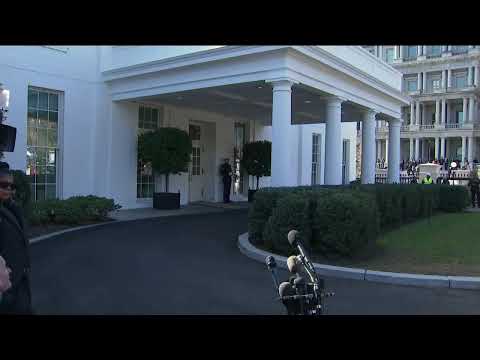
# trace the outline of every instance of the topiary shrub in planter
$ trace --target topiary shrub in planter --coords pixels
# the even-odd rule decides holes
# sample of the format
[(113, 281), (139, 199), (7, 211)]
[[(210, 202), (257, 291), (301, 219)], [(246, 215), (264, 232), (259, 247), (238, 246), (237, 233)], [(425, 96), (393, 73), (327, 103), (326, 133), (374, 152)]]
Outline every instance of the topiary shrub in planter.
[(256, 190), (249, 189), (248, 194), (248, 201), (252, 203), (255, 194), (259, 187), (259, 181), (260, 177), (269, 176), (271, 175), (271, 142), (265, 140), (263, 141), (257, 141), (246, 143), (243, 147), (243, 153), (241, 163), (242, 168), (250, 175), (256, 177)]
[(155, 209), (176, 209), (180, 207), (180, 193), (169, 193), (169, 176), (172, 174), (180, 174), (184, 172), (188, 172), (188, 165), (191, 161), (192, 147), (192, 142), (187, 132), (176, 128), (167, 127), (161, 128), (154, 131), (141, 134), (138, 138), (138, 158), (144, 163), (151, 163), (153, 169), (156, 173), (165, 175), (165, 192), (161, 193), (155, 192), (153, 204)]
[(375, 198), (372, 194), (355, 191), (342, 191), (340, 192), (334, 192), (324, 196), (316, 202), (316, 207), (313, 213), (312, 222), (313, 222), (311, 243), (314, 251), (324, 256), (354, 257), (360, 251), (365, 248), (374, 244), (379, 230), (377, 219), (377, 208)]

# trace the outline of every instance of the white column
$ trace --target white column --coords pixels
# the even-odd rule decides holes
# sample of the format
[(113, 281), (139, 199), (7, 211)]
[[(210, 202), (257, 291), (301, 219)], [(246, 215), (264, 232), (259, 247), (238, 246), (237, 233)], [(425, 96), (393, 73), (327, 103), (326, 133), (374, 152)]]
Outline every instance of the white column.
[(452, 84), (452, 71), (453, 70), (449, 69), (447, 71), (447, 87), (450, 88), (451, 88)]
[[(466, 123), (468, 122), (467, 105), (468, 98), (467, 100), (467, 98), (463, 98), (463, 122)], [(463, 162), (463, 159), (462, 160)]]
[(403, 59), (404, 57), (404, 50), (403, 46), (400, 45), (399, 48), (399, 53), (400, 59)]
[(449, 123), (450, 121), (450, 102), (446, 100), (445, 99), (446, 105), (446, 111), (445, 124)]
[(441, 123), (444, 124), (446, 123), (446, 101), (447, 100), (443, 99), (441, 101)]
[(437, 160), (439, 159), (439, 138), (437, 137), (435, 137), (435, 144), (434, 159)]
[(435, 119), (435, 124), (436, 126), (440, 125), (440, 100), (437, 99), (436, 102)]
[(469, 65), (468, 70), (467, 85), (470, 86), (474, 85), (473, 84), (473, 70), (471, 65), (470, 67)]
[(422, 90), (422, 73), (419, 72), (417, 75), (417, 90), (420, 91)]
[(388, 136), (385, 140), (385, 162), (388, 163), (388, 159), (389, 145), (388, 145), (389, 143)]
[(400, 58), (399, 49), (399, 47), (398, 46), (394, 46), (394, 59), (397, 60)]
[(415, 160), (419, 160), (419, 154), (420, 140), (419, 138), (415, 138)]
[(474, 118), (475, 114), (474, 112), (476, 104), (475, 103), (475, 99), (473, 96), (469, 98), (469, 111), (468, 122), (473, 123), (475, 119)]
[(447, 50), (447, 46), (442, 46), (442, 52), (446, 52)]
[(440, 147), (440, 155), (442, 159), (445, 159), (445, 138), (443, 137), (441, 138)]
[(327, 100), (326, 109), (326, 122), (325, 145), (325, 185), (338, 185), (342, 184), (342, 150), (341, 117), (341, 104), (345, 100), (337, 97), (332, 97)]
[(441, 75), (441, 88), (444, 89), (445, 89), (446, 85), (446, 70), (442, 70)]
[(474, 138), (470, 136), (469, 138), (468, 136), (468, 153), (467, 158), (470, 165), (472, 165), (473, 161), (473, 152), (474, 142)]
[(376, 112), (372, 110), (368, 110), (363, 115), (363, 119), (362, 123), (363, 127), (362, 132), (362, 138), (361, 169), (361, 183), (366, 184), (375, 183), (375, 165), (376, 161), (375, 156), (375, 118)]
[(466, 137), (464, 136), (462, 136), (462, 156), (461, 161), (462, 165), (463, 165), (466, 155)]
[(415, 139), (411, 138), (409, 140), (410, 149), (409, 147), (409, 160), (414, 160), (414, 140)]
[(427, 54), (427, 46), (425, 46), (427, 45), (423, 46), (423, 56), (426, 56)]
[(474, 68), (474, 86), (478, 86), (479, 82), (478, 80), (479, 74), (479, 69), (478, 65), (475, 65)]
[(418, 56), (422, 56), (424, 55), (423, 52), (423, 46), (419, 45), (418, 47), (417, 45), (417, 54)]
[(273, 90), (272, 117), (272, 144), (271, 167), (271, 186), (294, 186), (298, 185), (297, 169), (298, 167), (298, 132), (291, 123), (291, 98), (292, 92), (291, 88), (294, 83), (289, 80), (280, 80), (272, 82)]
[(414, 124), (419, 125), (420, 125), (420, 102), (417, 101), (416, 104), (416, 115), (415, 117), (416, 123)]
[(410, 124), (413, 125), (415, 124), (415, 110), (414, 101), (412, 101), (410, 105)]
[(447, 51), (450, 52), (452, 51), (452, 46), (450, 45), (447, 46)]
[(401, 122), (400, 119), (391, 119), (389, 122), (389, 138), (388, 145), (389, 143), (388, 156), (388, 165), (387, 178), (389, 183), (400, 183), (400, 168), (399, 170), (400, 162), (400, 126)]
[(427, 92), (427, 72), (423, 72), (423, 81), (422, 90), (423, 92)]

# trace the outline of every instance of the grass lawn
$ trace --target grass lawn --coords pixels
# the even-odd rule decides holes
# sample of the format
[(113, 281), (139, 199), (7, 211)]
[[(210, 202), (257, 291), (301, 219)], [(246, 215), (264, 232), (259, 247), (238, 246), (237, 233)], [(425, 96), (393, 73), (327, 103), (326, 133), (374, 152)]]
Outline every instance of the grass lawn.
[(344, 260), (330, 261), (317, 257), (313, 260), (334, 265), (367, 268), (371, 270), (429, 274), (448, 275), (463, 275), (480, 276), (480, 213), (465, 213), (443, 214), (434, 215), (430, 220), (426, 219), (415, 222), (383, 234), (377, 240), (377, 247), (372, 254), (363, 260)]

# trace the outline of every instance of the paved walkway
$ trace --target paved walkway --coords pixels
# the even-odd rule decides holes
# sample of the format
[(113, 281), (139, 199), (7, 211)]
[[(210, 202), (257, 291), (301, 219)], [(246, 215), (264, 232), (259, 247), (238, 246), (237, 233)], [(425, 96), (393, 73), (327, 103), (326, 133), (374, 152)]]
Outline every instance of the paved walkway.
[(152, 208), (130, 209), (111, 212), (110, 216), (116, 220), (134, 220), (154, 218), (170, 216), (177, 216), (199, 214), (214, 213), (223, 212), (224, 210), (245, 209), (250, 205), (246, 202), (234, 202), (226, 204), (220, 203), (198, 202), (183, 206), (179, 209), (169, 210), (160, 210)]
[[(233, 210), (206, 214), (156, 218), (109, 224), (99, 227), (57, 236), (32, 245), (32, 290), (34, 307), (39, 314), (283, 314), (283, 306), (273, 300), (276, 295), (270, 275), (265, 266), (242, 255), (237, 247), (237, 236), (247, 231), (247, 210)], [(326, 279), (326, 287), (337, 294), (327, 302), (329, 314), (480, 314), (480, 292), (454, 289), (431, 289), (371, 283), (353, 280)], [(287, 274), (281, 271), (282, 278), (286, 278)]]

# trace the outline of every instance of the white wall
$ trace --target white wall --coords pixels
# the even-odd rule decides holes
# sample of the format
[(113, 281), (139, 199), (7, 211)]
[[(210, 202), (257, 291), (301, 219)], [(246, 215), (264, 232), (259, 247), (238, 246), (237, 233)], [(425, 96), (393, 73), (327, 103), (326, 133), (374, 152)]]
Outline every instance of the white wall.
[(96, 113), (95, 96), (98, 87), (97, 48), (92, 46), (62, 47), (66, 52), (39, 46), (0, 46), (0, 82), (10, 90), (10, 101), (9, 116), (6, 124), (17, 128), (17, 137), (15, 153), (5, 153), (5, 161), (9, 162), (12, 168), (26, 170), (27, 109), (28, 85), (62, 92), (64, 105), (63, 128), (63, 198), (78, 194), (89, 194), (94, 193), (95, 143), (94, 131), (97, 119)]

